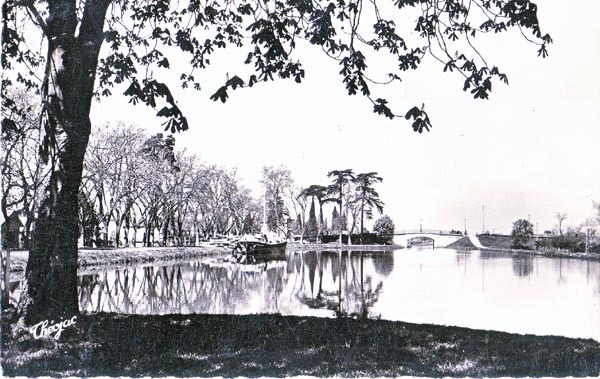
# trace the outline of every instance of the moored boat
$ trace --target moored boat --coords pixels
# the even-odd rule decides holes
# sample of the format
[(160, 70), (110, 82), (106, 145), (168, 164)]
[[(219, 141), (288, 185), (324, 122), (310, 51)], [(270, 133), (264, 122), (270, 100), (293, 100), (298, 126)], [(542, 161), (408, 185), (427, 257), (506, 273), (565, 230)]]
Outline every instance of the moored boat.
[(240, 238), (234, 248), (232, 253), (236, 258), (238, 262), (245, 263), (252, 263), (273, 260), (285, 260), (285, 253), (287, 242), (274, 239), (269, 240), (265, 233), (261, 235), (245, 235)]

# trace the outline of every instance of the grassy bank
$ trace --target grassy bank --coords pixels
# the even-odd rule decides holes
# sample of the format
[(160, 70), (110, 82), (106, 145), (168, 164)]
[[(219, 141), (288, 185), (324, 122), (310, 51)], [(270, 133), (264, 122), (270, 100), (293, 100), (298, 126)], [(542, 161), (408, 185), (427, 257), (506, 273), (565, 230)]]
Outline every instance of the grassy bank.
[(470, 237), (463, 237), (449, 245), (445, 248), (460, 250), (474, 250), (478, 248), (473, 244), (469, 238)]
[[(596, 253), (576, 253), (563, 250), (553, 249), (548, 249), (536, 250), (532, 248), (530, 249), (516, 249), (512, 247), (513, 242), (511, 236), (493, 235), (480, 235), (478, 237), (482, 245), (488, 249), (514, 255), (536, 255), (548, 257), (568, 258), (600, 261), (600, 254)], [(533, 246), (533, 243), (529, 244)]]
[[(200, 247), (151, 247), (129, 248), (107, 249), (80, 249), (78, 255), (78, 266), (81, 268), (99, 266), (125, 265), (142, 264), (156, 262), (164, 262), (175, 261), (198, 258), (202, 256), (226, 254), (231, 251), (225, 248), (206, 246)], [(22, 274), (26, 268), (27, 260), (26, 251), (22, 254), (15, 253), (11, 254), (11, 260), (10, 269), (12, 273), (17, 273)]]
[(200, 247), (157, 247), (135, 248), (126, 248), (106, 250), (89, 250), (83, 249), (79, 251), (78, 263), (80, 267), (104, 265), (139, 264), (156, 262), (191, 259), (209, 255), (230, 253), (230, 250), (224, 248), (207, 246)]
[(2, 321), (2, 365), (5, 375), (48, 376), (118, 376), (273, 376), (304, 375), (327, 376), (394, 376), (403, 375), (428, 376), (595, 376), (600, 374), (600, 343), (590, 340), (532, 336), (449, 327), (372, 320), (328, 319), (271, 315), (229, 316), (194, 315), (144, 316), (123, 316), (99, 314), (79, 317), (76, 325), (65, 330), (58, 341), (51, 339), (34, 339), (26, 332), (20, 332), (16, 337), (10, 336), (7, 316)]

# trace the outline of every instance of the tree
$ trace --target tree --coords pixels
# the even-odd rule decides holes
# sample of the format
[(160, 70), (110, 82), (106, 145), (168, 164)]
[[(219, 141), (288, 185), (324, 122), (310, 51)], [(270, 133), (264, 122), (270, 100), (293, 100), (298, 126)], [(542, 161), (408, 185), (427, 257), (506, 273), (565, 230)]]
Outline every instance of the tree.
[(319, 210), (318, 227), (317, 238), (318, 242), (321, 242), (321, 235), (322, 237), (324, 227), (323, 226), (324, 223), (323, 218), (323, 205), (326, 201), (328, 196), (328, 188), (324, 186), (318, 185), (311, 185), (300, 192), (300, 196), (304, 198), (312, 197), (312, 198), (317, 200), (319, 205)]
[(356, 186), (355, 190), (356, 194), (356, 200), (360, 210), (360, 223), (361, 245), (363, 240), (364, 220), (365, 212), (368, 220), (372, 219), (373, 215), (372, 211), (374, 207), (379, 213), (383, 213), (383, 203), (379, 198), (379, 194), (372, 186), (376, 183), (382, 182), (383, 179), (375, 172), (370, 172), (368, 173), (362, 173), (357, 175), (353, 181)]
[(310, 207), (308, 221), (307, 221), (305, 233), (307, 237), (313, 240), (318, 237), (318, 228), (316, 216), (315, 211), (315, 204), (314, 199), (313, 199)]
[(328, 186), (328, 193), (336, 197), (328, 199), (335, 202), (340, 206), (340, 211), (342, 214), (342, 221), (340, 225), (339, 243), (342, 244), (342, 235), (346, 225), (345, 218), (345, 214), (343, 206), (344, 205), (343, 201), (344, 195), (348, 193), (347, 189), (346, 189), (355, 177), (352, 169), (347, 169), (343, 170), (335, 170), (331, 171), (326, 175), (332, 179), (332, 183)]
[(585, 252), (586, 246), (586, 236), (587, 230), (582, 227), (577, 228), (569, 228), (562, 234), (552, 240), (552, 246), (556, 248), (570, 251), (575, 252)]
[[(2, 158), (0, 187), (2, 193), (0, 207), (5, 220), (14, 211), (26, 217), (23, 240), (24, 247), (28, 249), (31, 229), (44, 187), (47, 181), (48, 173), (40, 163), (40, 157), (38, 153), (39, 126), (35, 115), (39, 110), (39, 103), (28, 93), (22, 89), (11, 91), (11, 96), (14, 107), (5, 106), (5, 102), (2, 103), (2, 117), (3, 121), (1, 147)], [(8, 127), (4, 121), (11, 120), (15, 123)]]
[(395, 226), (393, 221), (388, 215), (384, 215), (375, 221), (373, 228), (374, 232), (378, 234), (380, 238), (382, 238), (388, 242), (391, 242), (393, 239), (393, 234), (395, 230)]
[[(161, 69), (171, 69), (171, 64), (183, 56), (189, 57), (189, 64), (180, 76), (182, 86), (201, 90), (194, 74), (210, 65), (210, 55), (218, 49), (230, 47), (246, 49), (245, 62), (255, 72), (243, 80), (239, 75), (227, 75), (224, 83), (210, 98), (226, 102), (231, 90), (273, 80), (277, 77), (301, 82), (306, 72), (293, 53), (301, 38), (340, 62), (342, 81), (349, 95), (361, 94), (372, 104), (374, 112), (392, 119), (398, 116), (390, 109), (387, 100), (376, 96), (369, 84), (379, 80), (371, 77), (367, 69), (367, 50), (387, 52), (399, 63), (388, 76), (390, 82), (400, 80), (400, 73), (417, 69), (427, 53), (440, 61), (446, 71), (459, 73), (465, 78), (463, 90), (470, 90), (475, 98), (488, 99), (493, 80), (507, 81), (506, 75), (482, 58), (471, 40), (479, 33), (517, 28), (539, 47), (538, 54), (545, 57), (551, 36), (542, 34), (537, 17), (537, 6), (528, 0), (474, 1), (475, 7), (448, 0), (443, 7), (433, 0), (398, 0), (388, 19), (383, 18), (375, 1), (368, 16), (362, 0), (326, 4), (318, 0), (277, 2), (268, 4), (252, 0), (214, 2), (210, 3), (124, 0), (66, 1), (8, 0), (3, 3), (2, 76), (3, 99), (14, 80), (41, 93), (43, 132), (40, 149), (44, 164), (50, 173), (49, 183), (40, 204), (27, 267), (28, 295), (22, 297), (28, 305), (26, 314), (34, 318), (77, 313), (76, 275), (78, 226), (78, 197), (82, 176), (84, 158), (91, 130), (90, 112), (93, 97), (108, 96), (122, 84), (128, 86), (124, 92), (133, 104), (142, 103), (159, 110), (157, 116), (166, 118), (165, 129), (173, 132), (187, 130), (188, 123), (168, 86), (157, 79)], [(403, 17), (407, 7), (416, 7), (419, 14), (415, 27), (420, 40), (410, 41), (398, 35), (394, 19)], [(431, 123), (423, 107), (412, 107), (403, 117), (411, 120), (414, 131), (429, 130)], [(361, 17), (373, 17), (374, 22), (361, 22)], [(42, 51), (33, 51), (28, 46), (41, 46)], [(12, 126), (10, 119), (2, 124)]]
[(337, 206), (334, 206), (332, 213), (332, 217), (331, 230), (332, 234), (340, 234), (341, 224), (340, 216), (337, 209)]
[(143, 222), (145, 230), (145, 235), (143, 241), (146, 246), (152, 246), (155, 241), (155, 230), (162, 236), (157, 243), (165, 245), (168, 239), (168, 226), (172, 219), (172, 210), (169, 201), (176, 191), (178, 175), (181, 171), (179, 164), (176, 160), (175, 145), (175, 140), (173, 136), (164, 136), (161, 132), (146, 139), (141, 147), (140, 152), (146, 161), (142, 182), (145, 189), (141, 200), (143, 204)]
[(262, 176), (261, 183), (263, 184), (265, 192), (265, 200), (267, 208), (267, 225), (269, 229), (275, 232), (279, 235), (285, 222), (286, 217), (290, 214), (285, 204), (284, 195), (293, 184), (290, 170), (282, 166), (276, 167), (268, 167), (264, 166), (262, 172)]
[(290, 205), (289, 208), (293, 211), (296, 216), (293, 222), (292, 229), (293, 233), (301, 236), (302, 241), (304, 236), (305, 230), (305, 222), (307, 203), (307, 198), (302, 195), (303, 189), (299, 188), (295, 185), (290, 185), (286, 190), (287, 195), (287, 199)]
[(513, 247), (518, 248), (528, 248), (528, 243), (533, 237), (533, 224), (527, 220), (523, 219), (519, 219), (513, 223), (513, 228), (511, 234)]
[[(147, 137), (139, 128), (128, 125), (119, 124), (115, 126), (107, 125), (100, 128), (95, 128), (90, 139), (84, 162), (84, 172), (80, 192), (81, 200), (96, 204), (96, 208), (85, 211), (86, 205), (80, 202), (80, 213), (82, 217), (82, 222), (86, 221), (97, 222), (99, 230), (96, 234), (103, 234), (104, 243), (108, 242), (108, 232), (109, 224), (114, 225), (113, 246), (120, 246), (120, 234), (122, 226), (131, 224), (132, 213), (135, 205), (139, 198), (144, 195), (145, 187), (142, 183), (148, 179), (142, 177), (146, 171), (157, 173), (153, 170), (144, 170), (150, 162), (144, 159), (140, 151)], [(128, 240), (128, 228), (125, 228), (125, 236)], [(90, 226), (82, 224), (84, 230)]]
[(555, 217), (558, 223), (557, 228), (559, 236), (560, 235), (562, 235), (562, 224), (567, 218), (567, 214), (558, 212), (556, 212), (555, 215)]

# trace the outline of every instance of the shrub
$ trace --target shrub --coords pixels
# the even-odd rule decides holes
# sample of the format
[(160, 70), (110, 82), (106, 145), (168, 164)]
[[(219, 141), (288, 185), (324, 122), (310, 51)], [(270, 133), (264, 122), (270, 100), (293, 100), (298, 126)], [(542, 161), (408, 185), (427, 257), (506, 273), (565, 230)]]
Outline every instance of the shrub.
[(384, 215), (377, 219), (374, 225), (373, 229), (376, 234), (380, 236), (385, 243), (390, 243), (393, 239), (393, 235), (395, 228), (395, 226), (393, 221), (388, 215)]
[(529, 243), (533, 237), (533, 225), (527, 220), (523, 219), (519, 219), (513, 223), (513, 229), (511, 235), (513, 240), (512, 244), (514, 248), (525, 249), (530, 249)]

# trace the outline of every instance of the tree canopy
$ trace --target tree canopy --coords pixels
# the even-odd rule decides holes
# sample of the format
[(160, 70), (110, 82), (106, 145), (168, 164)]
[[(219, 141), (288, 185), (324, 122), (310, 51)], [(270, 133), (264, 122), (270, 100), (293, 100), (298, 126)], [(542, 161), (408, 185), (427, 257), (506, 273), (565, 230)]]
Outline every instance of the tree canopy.
[[(463, 90), (468, 91), (477, 99), (488, 99), (494, 79), (508, 84), (508, 76), (486, 59), (476, 46), (476, 37), (481, 34), (503, 32), (515, 28), (536, 47), (538, 56), (547, 57), (551, 36), (542, 33), (537, 16), (537, 5), (527, 0), (398, 0), (390, 1), (336, 0), (299, 0), (279, 1), (247, 0), (236, 2), (230, 0), (201, 2), (193, 0), (183, 2), (126, 0), (81, 1), (28, 1), (6, 0), (3, 5), (3, 37), (2, 64), (11, 74), (3, 76), (3, 88), (8, 88), (15, 81), (42, 92), (47, 106), (52, 95), (50, 61), (74, 60), (78, 64), (65, 73), (67, 77), (82, 69), (97, 79), (89, 83), (72, 83), (68, 86), (92, 86), (94, 97), (110, 96), (115, 89), (123, 92), (133, 104), (142, 103), (157, 109), (157, 115), (165, 118), (165, 131), (185, 130), (190, 126), (167, 83), (161, 79), (166, 70), (176, 71), (181, 86), (202, 90), (201, 71), (211, 65), (212, 57), (219, 50), (233, 48), (242, 51), (239, 72), (224, 74), (223, 85), (208, 90), (212, 100), (226, 102), (233, 90), (279, 79), (292, 79), (300, 84), (306, 73), (298, 50), (312, 44), (339, 63), (341, 80), (349, 95), (363, 95), (372, 104), (374, 112), (390, 118), (397, 117), (388, 100), (377, 96), (376, 84), (396, 82), (410, 71), (418, 69), (427, 55), (438, 61), (445, 72), (455, 73), (463, 77)], [(401, 115), (410, 120), (415, 131), (429, 130), (431, 123), (422, 106), (407, 107)], [(389, 72), (370, 70), (368, 62), (375, 54), (390, 56)], [(63, 51), (70, 51), (68, 58), (53, 54), (54, 43)], [(7, 106), (11, 105), (10, 96), (4, 91), (3, 97)], [(76, 92), (85, 97), (86, 91)]]
[(523, 219), (518, 219), (513, 224), (513, 228), (511, 234), (513, 241), (513, 246), (517, 248), (527, 248), (529, 243), (531, 239), (534, 235), (533, 228), (533, 224), (527, 220)]

